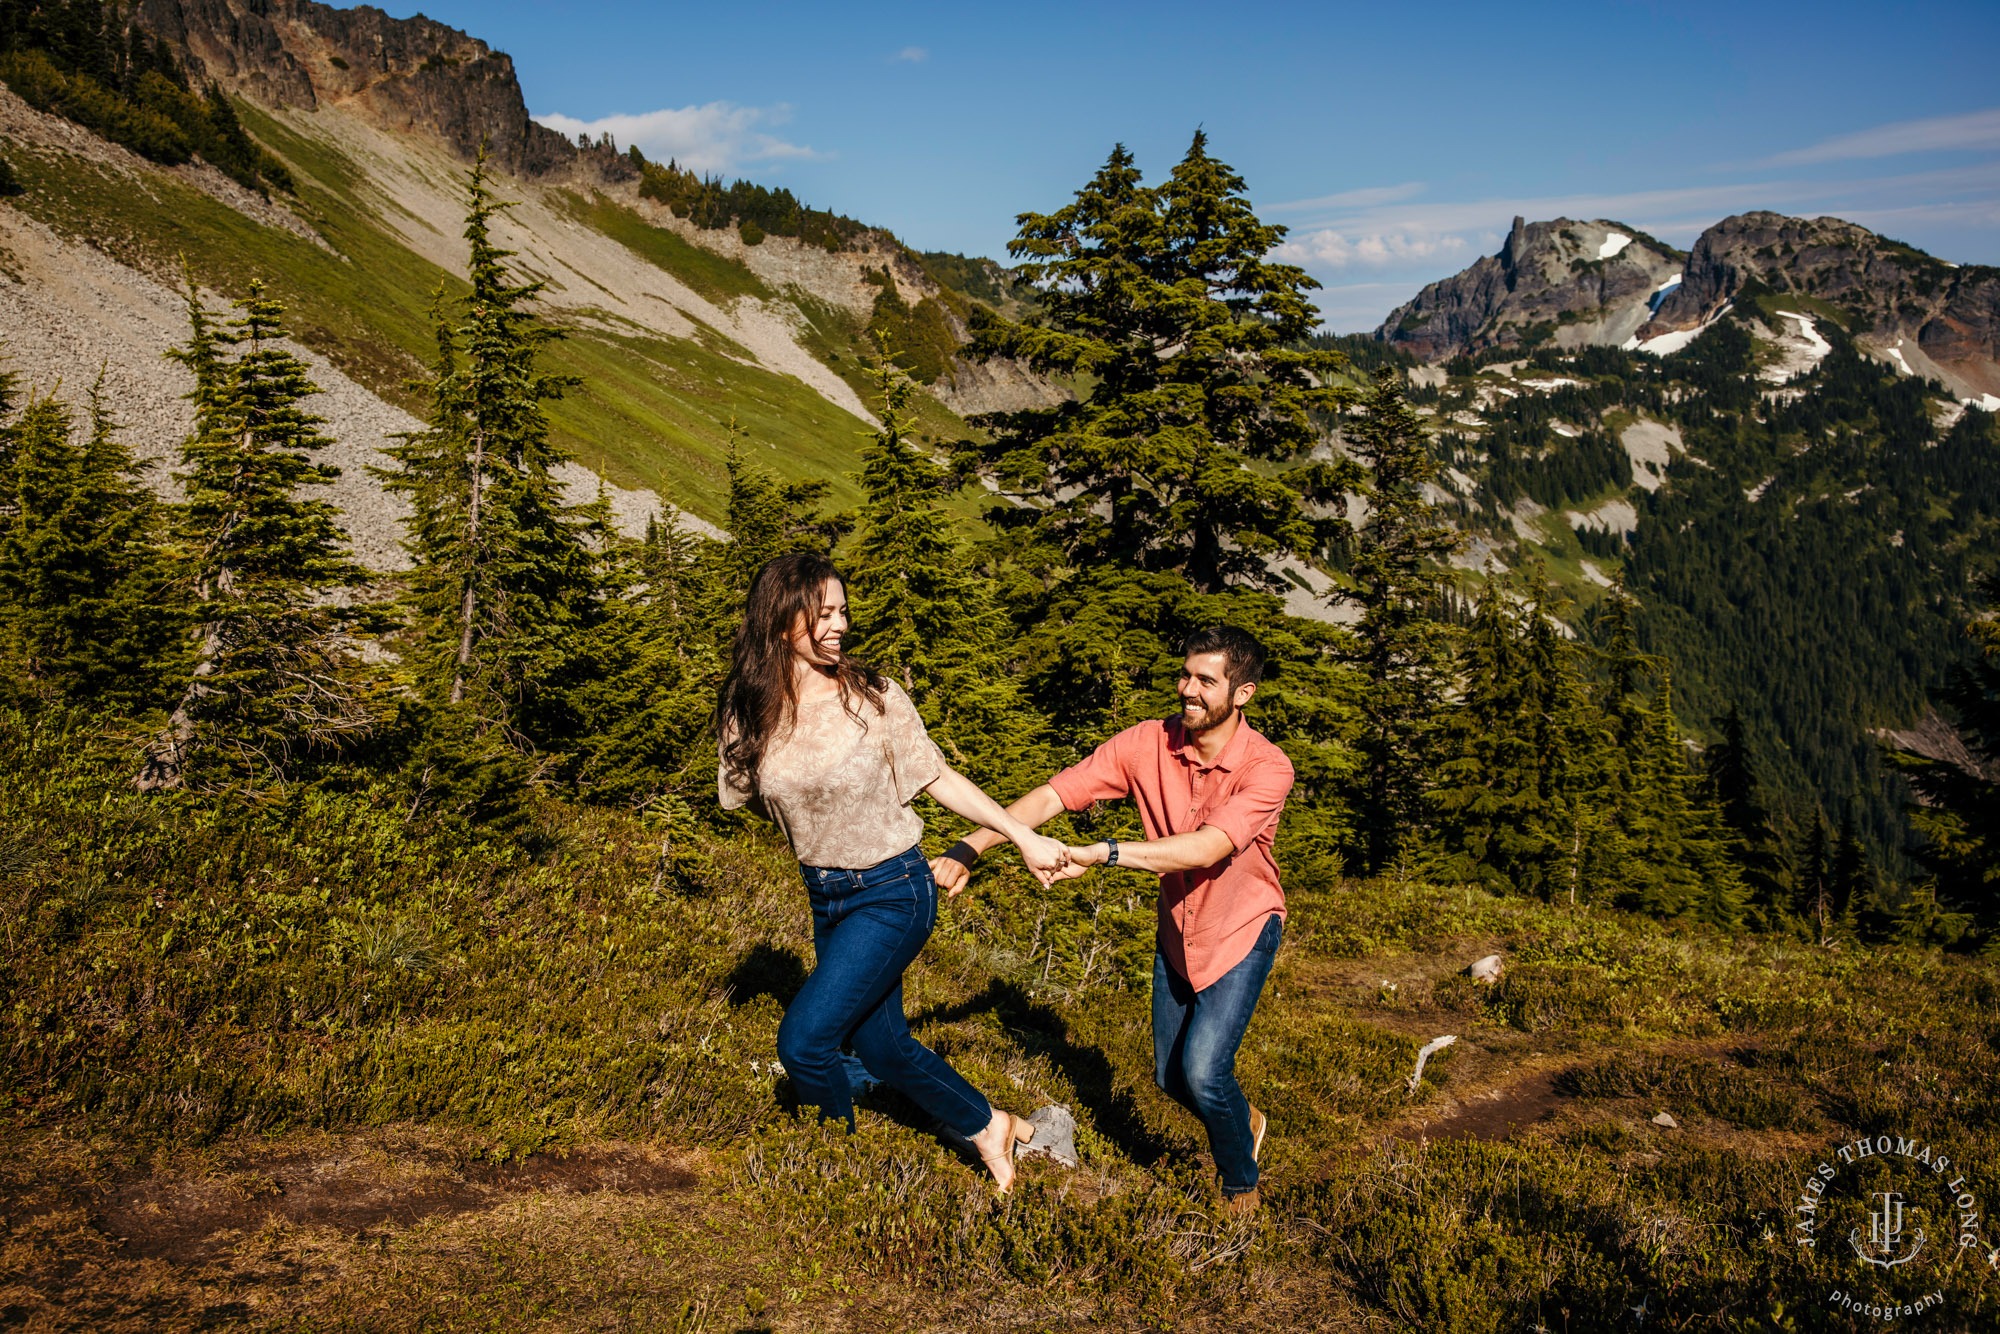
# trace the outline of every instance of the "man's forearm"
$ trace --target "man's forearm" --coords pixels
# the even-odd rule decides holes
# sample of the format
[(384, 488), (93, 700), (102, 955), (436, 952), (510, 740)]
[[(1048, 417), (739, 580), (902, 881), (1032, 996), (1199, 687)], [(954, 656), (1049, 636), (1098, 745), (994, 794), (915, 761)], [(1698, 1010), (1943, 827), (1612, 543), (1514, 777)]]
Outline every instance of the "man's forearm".
[[(1236, 850), (1228, 835), (1214, 825), (1205, 825), (1198, 830), (1147, 841), (1119, 841), (1119, 867), (1139, 869), (1161, 874), (1212, 867), (1233, 855)], [(1086, 848), (1089, 865), (1104, 865), (1107, 859), (1108, 844), (1101, 841)]]
[[(1006, 807), (1007, 814), (1033, 830), (1066, 808), (1051, 785), (1042, 784)], [(970, 832), (963, 841), (977, 853), (981, 854), (1006, 841), (1003, 835), (988, 829), (980, 828)]]

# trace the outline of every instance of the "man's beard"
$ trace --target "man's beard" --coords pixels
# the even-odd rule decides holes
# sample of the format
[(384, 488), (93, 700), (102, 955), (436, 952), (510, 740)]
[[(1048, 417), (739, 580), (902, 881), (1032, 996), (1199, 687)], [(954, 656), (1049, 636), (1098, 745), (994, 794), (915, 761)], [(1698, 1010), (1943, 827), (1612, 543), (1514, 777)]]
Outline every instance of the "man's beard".
[(1191, 733), (1203, 733), (1225, 724), (1234, 716), (1236, 711), (1233, 701), (1225, 700), (1219, 713), (1211, 712), (1203, 705), (1203, 720), (1199, 722), (1190, 721), (1185, 709), (1186, 700), (1183, 703), (1182, 721), (1185, 730)]

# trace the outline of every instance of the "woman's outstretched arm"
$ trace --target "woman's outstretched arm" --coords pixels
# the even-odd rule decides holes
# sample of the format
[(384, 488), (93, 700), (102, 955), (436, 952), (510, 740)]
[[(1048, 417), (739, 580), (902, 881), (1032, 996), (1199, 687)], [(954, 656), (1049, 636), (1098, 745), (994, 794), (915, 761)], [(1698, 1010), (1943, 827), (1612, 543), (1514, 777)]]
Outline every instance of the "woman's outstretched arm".
[(1018, 846), (1028, 867), (1044, 885), (1049, 884), (1067, 864), (1068, 849), (1058, 840), (1043, 836), (1010, 814), (978, 786), (947, 765), (940, 776), (924, 789), (949, 811), (1006, 837)]

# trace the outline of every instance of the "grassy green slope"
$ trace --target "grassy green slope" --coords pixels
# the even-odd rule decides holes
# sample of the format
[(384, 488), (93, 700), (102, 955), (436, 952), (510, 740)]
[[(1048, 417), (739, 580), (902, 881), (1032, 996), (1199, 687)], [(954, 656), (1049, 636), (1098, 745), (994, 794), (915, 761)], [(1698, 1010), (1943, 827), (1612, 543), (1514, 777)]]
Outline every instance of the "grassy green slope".
[[(1349, 881), (1291, 866), (1286, 940), (1238, 1062), (1247, 1093), (1271, 1115), (1262, 1218), (1234, 1224), (1219, 1211), (1200, 1127), (1152, 1086), (1146, 991), (1151, 886), (1134, 873), (1041, 891), (1002, 861), (951, 904), (904, 987), (915, 1034), (1015, 1112), (1058, 1101), (1076, 1113), (1081, 1168), (1032, 1161), (1013, 1200), (993, 1203), (976, 1167), (944, 1150), (911, 1105), (877, 1089), (852, 1139), (791, 1121), (772, 1057), (777, 1021), (811, 961), (809, 916), (783, 851), (752, 836), (685, 849), (679, 873), (661, 871), (657, 830), (618, 814), (547, 809), (531, 846), (452, 845), (411, 830), (392, 794), (298, 792), (284, 809), (249, 813), (179, 797), (131, 802), (123, 741), (0, 717), (0, 1000), (0, 1214), (9, 1218), (0, 1299), (30, 1327), (371, 1329), (1045, 1329), (1612, 1330), (1643, 1304), (1665, 1329), (1847, 1329), (1814, 1308), (1830, 1285), (1864, 1293), (1901, 1279), (1840, 1261), (1856, 1198), (1817, 1254), (1794, 1245), (1788, 1208), (1812, 1165), (1855, 1136), (1891, 1132), (1939, 1146), (1988, 1200), (2000, 1181), (2000, 1073), (1994, 964), (1922, 950), (1827, 952), (1423, 883)], [(1950, 1298), (1946, 1329), (1991, 1328), (2000, 1279), (1963, 1261), (1922, 1281)], [(1407, 1089), (1417, 1046), (1447, 1032), (1459, 1038)], [(1496, 950), (1508, 976), (1488, 989), (1458, 971)], [(1936, 1198), (1912, 1199), (1913, 1224), (1950, 1238)]]
[[(15, 151), (25, 192), (13, 204), (66, 234), (86, 239), (125, 263), (166, 278), (175, 273), (184, 254), (205, 286), (238, 297), (259, 277), (287, 306), (300, 337), (374, 392), (415, 412), (422, 407), (406, 384), (432, 353), (430, 306), (435, 293), (462, 294), (464, 282), (404, 247), (377, 213), (358, 167), (326, 143), (302, 136), (247, 103), (238, 104), (247, 127), (294, 168), (302, 208), (340, 256), (288, 233), (262, 226), (173, 178), (149, 173), (139, 189), (131, 179), (71, 156), (51, 152)], [(712, 519), (719, 516), (730, 419), (747, 429), (757, 458), (786, 478), (826, 477), (835, 481), (835, 504), (852, 503), (861, 424), (797, 380), (740, 361), (719, 333), (693, 339), (666, 338), (638, 328), (626, 335), (570, 323), (569, 336), (549, 353), (547, 368), (585, 381), (551, 411), (557, 435), (587, 463), (622, 485), (654, 488), (682, 507)], [(601, 200), (576, 204), (575, 214), (694, 288), (717, 299), (769, 293), (752, 273)], [(931, 404), (940, 432), (957, 421)]]

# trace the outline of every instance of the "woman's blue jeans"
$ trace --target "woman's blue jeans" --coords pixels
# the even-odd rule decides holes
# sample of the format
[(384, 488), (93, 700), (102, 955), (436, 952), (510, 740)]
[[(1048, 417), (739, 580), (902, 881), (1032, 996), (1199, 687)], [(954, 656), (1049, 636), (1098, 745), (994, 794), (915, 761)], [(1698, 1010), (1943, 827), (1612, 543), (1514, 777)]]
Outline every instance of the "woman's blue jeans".
[(801, 866), (813, 911), (816, 966), (786, 1012), (777, 1037), (778, 1054), (802, 1105), (817, 1106), (823, 1119), (845, 1119), (853, 1127), (852, 1091), (840, 1059), (840, 1048), (847, 1042), (872, 1076), (897, 1089), (954, 1133), (967, 1138), (985, 1129), (993, 1115), (988, 1101), (944, 1060), (914, 1040), (902, 1008), (902, 975), (931, 935), (937, 916), (937, 887), (919, 847), (869, 868), (857, 870)]
[(1235, 1076), (1235, 1059), (1282, 938), (1282, 918), (1271, 915), (1249, 954), (1216, 982), (1198, 992), (1156, 952), (1152, 999), (1157, 1084), (1205, 1125), (1225, 1195), (1236, 1195), (1256, 1188), (1259, 1178), (1247, 1102)]

